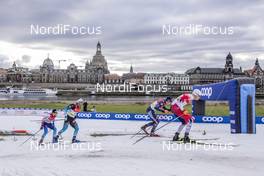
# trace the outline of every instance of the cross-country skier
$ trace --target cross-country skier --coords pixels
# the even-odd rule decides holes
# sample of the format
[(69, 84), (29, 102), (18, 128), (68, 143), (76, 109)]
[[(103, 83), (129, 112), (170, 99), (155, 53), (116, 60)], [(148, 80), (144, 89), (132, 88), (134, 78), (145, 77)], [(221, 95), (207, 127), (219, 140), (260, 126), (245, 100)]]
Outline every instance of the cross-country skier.
[(176, 115), (181, 122), (181, 124), (178, 129), (173, 138), (173, 141), (177, 141), (181, 139), (180, 138), (179, 136), (184, 127), (186, 127), (185, 132), (185, 134), (183, 140), (185, 142), (190, 142), (189, 134), (192, 126), (193, 120), (194, 122), (194, 117), (190, 114), (188, 112), (184, 107), (185, 105), (190, 104), (191, 104), (193, 100), (199, 100), (201, 95), (201, 91), (197, 89), (196, 89), (194, 90), (193, 90), (192, 94), (184, 94), (178, 97), (172, 102), (171, 111), (172, 112)]
[(57, 142), (56, 136), (57, 130), (54, 123), (55, 119), (57, 115), (57, 113), (56, 109), (53, 109), (51, 113), (47, 116), (43, 118), (41, 124), (41, 129), (40, 127), (41, 131), (43, 128), (44, 132), (39, 142), (39, 144), (42, 144), (46, 135), (48, 134), (48, 128), (52, 130), (53, 130), (53, 138), (52, 142), (55, 143)]
[(79, 111), (80, 113), (80, 107), (81, 99), (79, 99), (75, 104), (71, 104), (66, 107), (64, 111), (65, 113), (65, 119), (63, 127), (58, 133), (58, 135), (56, 137), (57, 141), (59, 138), (59, 136), (67, 130), (69, 125), (71, 125), (72, 128), (74, 128), (73, 138), (72, 139), (72, 143), (75, 143), (80, 141), (76, 139), (79, 129), (78, 123), (76, 121), (76, 115)]
[[(172, 98), (170, 97), (166, 97), (166, 98), (155, 101), (148, 107), (146, 111), (149, 116), (150, 117), (152, 121), (148, 123), (141, 127), (141, 128), (145, 133), (150, 135), (151, 136), (158, 136), (158, 135), (154, 133), (156, 128), (157, 127), (159, 123), (159, 119), (157, 118), (156, 111), (159, 111), (164, 113), (168, 113), (171, 107), (167, 108), (168, 105), (169, 107), (172, 101)], [(152, 126), (152, 128), (150, 134), (147, 132), (146, 128), (150, 126)]]

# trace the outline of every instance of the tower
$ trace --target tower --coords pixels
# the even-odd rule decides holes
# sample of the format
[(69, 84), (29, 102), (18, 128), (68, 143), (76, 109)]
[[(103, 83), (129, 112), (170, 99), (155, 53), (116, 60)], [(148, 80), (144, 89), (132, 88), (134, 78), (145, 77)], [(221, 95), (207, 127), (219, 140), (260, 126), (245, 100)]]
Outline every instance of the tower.
[(130, 69), (130, 73), (133, 73), (133, 66), (131, 65)]
[(104, 79), (104, 74), (108, 74), (109, 72), (107, 62), (105, 58), (102, 54), (101, 49), (101, 44), (98, 40), (98, 42), (96, 46), (96, 53), (93, 57), (93, 59), (89, 62), (88, 60), (86, 63), (85, 69), (88, 74), (89, 75), (87, 81), (88, 79), (90, 83), (102, 83)]
[(99, 41), (98, 40), (96, 53), (98, 55), (101, 55), (101, 45)]
[(12, 67), (15, 71), (17, 66), (14, 60)]
[(229, 53), (226, 58), (225, 71), (223, 72), (231, 74), (233, 73), (233, 58), (230, 52)]
[(255, 65), (255, 66), (259, 67), (260, 66), (259, 63), (258, 58), (256, 58)]

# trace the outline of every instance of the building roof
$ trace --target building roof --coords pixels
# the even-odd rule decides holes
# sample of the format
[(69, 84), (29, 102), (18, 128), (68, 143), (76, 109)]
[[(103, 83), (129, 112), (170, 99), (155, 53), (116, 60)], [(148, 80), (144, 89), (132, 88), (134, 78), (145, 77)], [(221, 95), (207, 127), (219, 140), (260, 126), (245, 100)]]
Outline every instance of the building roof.
[(264, 73), (264, 72), (259, 63), (258, 58), (256, 58), (255, 64), (253, 68), (248, 70), (245, 70), (245, 73), (251, 76), (255, 73), (259, 71), (259, 72)]
[(122, 75), (122, 77), (124, 80), (129, 79), (144, 79), (144, 77), (145, 73), (126, 73)]
[(113, 80), (122, 79), (120, 78), (122, 77), (117, 74), (106, 74), (104, 75), (106, 80)]
[[(199, 73), (204, 74), (223, 74), (224, 72), (224, 68), (207, 68), (195, 67), (193, 68), (192, 68), (186, 71), (185, 73), (188, 74), (195, 74), (199, 72)], [(236, 68), (233, 69), (235, 75), (236, 74), (243, 74), (243, 73), (240, 69)]]

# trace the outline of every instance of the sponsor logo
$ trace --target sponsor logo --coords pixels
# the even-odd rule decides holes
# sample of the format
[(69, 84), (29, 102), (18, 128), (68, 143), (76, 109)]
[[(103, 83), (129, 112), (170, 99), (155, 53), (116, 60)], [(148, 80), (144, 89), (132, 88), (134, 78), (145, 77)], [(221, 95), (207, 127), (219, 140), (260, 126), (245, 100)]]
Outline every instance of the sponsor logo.
[(235, 115), (235, 111), (230, 111), (230, 115)]
[(7, 111), (2, 111), (1, 114), (7, 114)]
[(208, 97), (208, 100), (211, 96), (213, 91), (212, 88), (213, 87), (205, 87), (201, 89), (201, 95), (204, 96)]
[(90, 113), (78, 113), (78, 115), (77, 116), (81, 118), (91, 118), (92, 116), (92, 114)]
[(158, 115), (159, 120), (163, 120), (168, 121), (172, 120), (174, 117), (175, 116), (169, 115)]
[(232, 124), (236, 124), (236, 121), (234, 120), (230, 120), (231, 125)]
[(137, 114), (133, 117), (136, 119), (143, 119), (147, 120), (150, 119), (148, 115), (138, 114)]
[(33, 115), (37, 115), (38, 113), (36, 111), (32, 111), (31, 114)]
[(223, 120), (223, 117), (219, 117), (211, 116), (213, 117), (209, 116), (204, 116), (202, 119), (203, 122), (211, 122), (218, 123), (223, 122), (224, 118)]
[(21, 110), (15, 110), (15, 113), (18, 114), (24, 114), (24, 111), (23, 110), (19, 111)]
[(262, 117), (261, 120), (262, 123), (264, 123), (264, 117)]
[(130, 118), (130, 114), (115, 114), (115, 118), (122, 119), (129, 119)]
[(110, 118), (110, 114), (100, 113), (99, 115), (98, 113), (94, 116), (97, 118), (104, 118), (106, 119)]

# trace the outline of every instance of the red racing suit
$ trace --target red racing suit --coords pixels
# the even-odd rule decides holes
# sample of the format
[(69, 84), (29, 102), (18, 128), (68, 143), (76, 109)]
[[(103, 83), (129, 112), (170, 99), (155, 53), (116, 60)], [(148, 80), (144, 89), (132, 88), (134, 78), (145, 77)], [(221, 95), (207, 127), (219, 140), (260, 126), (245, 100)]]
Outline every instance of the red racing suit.
[(191, 121), (192, 123), (194, 119), (191, 114), (188, 113), (187, 110), (184, 109), (184, 106), (188, 105), (186, 104), (191, 104), (191, 103), (193, 99), (193, 95), (191, 94), (184, 94), (173, 100), (171, 108), (172, 113), (174, 113), (183, 124), (187, 124)]

